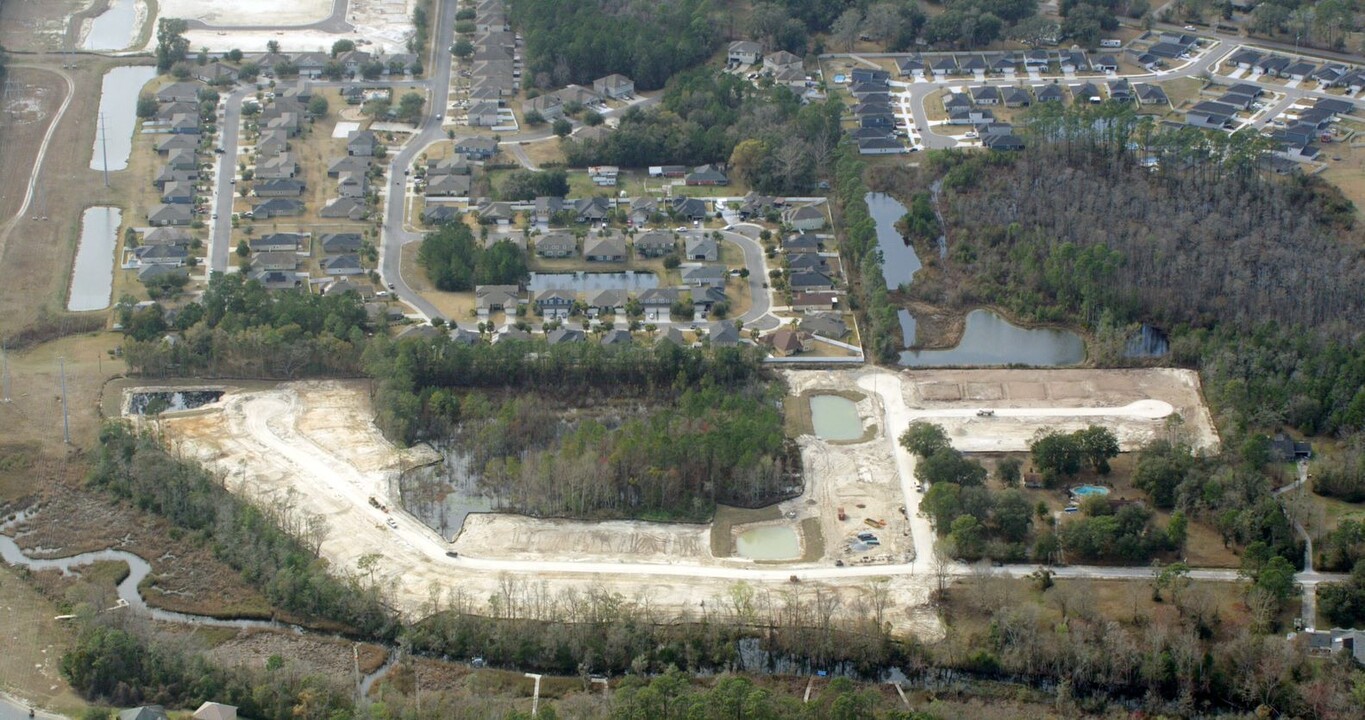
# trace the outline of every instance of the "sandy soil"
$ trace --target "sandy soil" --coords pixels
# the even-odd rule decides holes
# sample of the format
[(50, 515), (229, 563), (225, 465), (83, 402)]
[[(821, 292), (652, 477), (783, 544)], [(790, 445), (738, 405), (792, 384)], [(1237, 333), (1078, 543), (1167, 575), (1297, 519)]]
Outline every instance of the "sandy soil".
[[(769, 568), (697, 565), (681, 563), (648, 565), (623, 558), (607, 561), (578, 557), (564, 546), (553, 556), (530, 560), (444, 555), (451, 546), (413, 518), (397, 511), (390, 515), (367, 504), (371, 495), (393, 508), (398, 504), (389, 491), (400, 466), (427, 460), (427, 454), (396, 450), (382, 438), (371, 421), (365, 383), (288, 383), (273, 391), (230, 393), (217, 406), (190, 416), (164, 420), (164, 432), (186, 456), (198, 458), (228, 475), (229, 488), (264, 501), (276, 501), (291, 489), (301, 509), (325, 515), (332, 529), (322, 544), (322, 555), (340, 569), (355, 569), (361, 556), (375, 551), (385, 557), (376, 581), (391, 589), (395, 603), (411, 616), (427, 610), (432, 590), (460, 590), (479, 600), (495, 594), (504, 575), (518, 575), (544, 582), (551, 591), (597, 587), (620, 593), (624, 598), (672, 613), (695, 612), (708, 600), (716, 602), (735, 581), (743, 580), (761, 590), (788, 590), (793, 573), (802, 577), (798, 592), (812, 592), (816, 587), (829, 588), (843, 596), (849, 613), (882, 570), (876, 567), (835, 568), (826, 563)], [(897, 606), (893, 621), (897, 629), (934, 637), (940, 632), (935, 616), (922, 608), (929, 588), (924, 580), (901, 574), (892, 576), (891, 587)]]
[(233, 0), (230, 4), (216, 0), (159, 0), (161, 16), (199, 20), (212, 25), (232, 26), (278, 25), (283, 26), (308, 24), (326, 19), (331, 13), (334, 0), (294, 0), (284, 4), (276, 0)]
[[(1055, 430), (1070, 432), (1096, 423), (1113, 429), (1123, 450), (1128, 451), (1168, 432), (1181, 432), (1194, 447), (1216, 449), (1219, 440), (1210, 415), (1202, 400), (1198, 375), (1194, 371), (1171, 369), (1104, 370), (1000, 370), (939, 370), (906, 372), (905, 401), (914, 416), (944, 425), (957, 449), (968, 452), (1022, 451), (1037, 433)], [(1170, 416), (1179, 415), (1181, 430), (1172, 430)], [(993, 417), (977, 417), (978, 409), (993, 409)]]
[[(268, 0), (237, 0), (229, 5), (215, 0), (162, 0), (161, 17), (186, 17), (199, 19), (214, 26), (251, 27), (277, 27), (281, 29), (193, 29), (185, 34), (194, 48), (207, 47), (213, 52), (239, 48), (247, 52), (263, 52), (271, 39), (280, 42), (284, 52), (329, 50), (335, 40), (344, 38), (369, 40), (372, 44), (361, 46), (366, 51), (406, 52), (405, 44), (412, 31), (411, 16), (414, 0), (350, 0), (344, 20), (355, 30), (351, 32), (335, 32), (314, 28), (297, 28), (327, 19), (332, 10), (332, 0), (305, 0), (284, 4)], [(155, 43), (153, 37), (147, 49)]]

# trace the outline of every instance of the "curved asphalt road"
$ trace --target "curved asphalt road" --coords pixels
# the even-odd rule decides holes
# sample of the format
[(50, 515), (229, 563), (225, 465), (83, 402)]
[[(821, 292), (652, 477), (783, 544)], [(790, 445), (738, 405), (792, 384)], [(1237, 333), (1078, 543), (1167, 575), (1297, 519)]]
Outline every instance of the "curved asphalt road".
[(407, 194), (405, 169), (409, 168), (417, 155), (430, 145), (447, 138), (439, 118), (444, 116), (448, 100), (453, 58), (448, 48), (453, 37), (458, 0), (440, 0), (436, 10), (436, 30), (432, 38), (434, 61), (430, 66), (432, 70), (426, 83), (431, 94), (425, 108), (425, 115), (415, 134), (402, 149), (393, 155), (388, 169), (387, 192), (384, 197), (384, 220), (381, 231), (379, 272), (383, 281), (398, 298), (429, 318), (441, 317), (439, 310), (405, 283), (401, 274), (401, 249), (404, 244), (422, 239), (421, 235), (405, 230), (405, 205)]

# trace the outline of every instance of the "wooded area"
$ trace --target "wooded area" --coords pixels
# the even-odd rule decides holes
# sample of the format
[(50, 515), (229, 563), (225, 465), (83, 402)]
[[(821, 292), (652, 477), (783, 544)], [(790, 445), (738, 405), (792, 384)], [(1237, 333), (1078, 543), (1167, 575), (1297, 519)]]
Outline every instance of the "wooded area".
[(860, 324), (863, 344), (872, 359), (885, 363), (894, 362), (903, 346), (896, 306), (892, 305), (883, 272), (882, 256), (877, 244), (876, 223), (872, 218), (866, 200), (868, 189), (863, 177), (865, 167), (854, 145), (845, 142), (838, 148), (835, 161), (834, 206), (838, 226), (841, 230), (839, 250), (845, 267), (853, 269), (849, 291), (852, 308), (862, 316)]
[(399, 443), (423, 439), (452, 444), (470, 456), (479, 483), (509, 509), (530, 514), (583, 517), (638, 517), (701, 520), (709, 518), (717, 502), (753, 507), (773, 502), (801, 485), (799, 456), (784, 436), (780, 404), (786, 387), (761, 368), (761, 353), (750, 347), (695, 349), (670, 344), (605, 348), (591, 343), (541, 347), (533, 354), (524, 342), (464, 346), (442, 339), (431, 341), (374, 342), (366, 356), (368, 371), (380, 381), (375, 398), (377, 425)]
[(1029, 129), (1036, 141), (1021, 153), (934, 152), (919, 172), (881, 173), (873, 182), (908, 198), (942, 178), (940, 206), (949, 240), (947, 259), (930, 256), (906, 294), (909, 298), (953, 309), (992, 304), (1025, 321), (1078, 325), (1093, 330), (1092, 356), (1100, 364), (1122, 364), (1122, 340), (1141, 322), (1166, 330), (1171, 336), (1172, 361), (1201, 368), (1206, 394), (1224, 422), (1238, 428), (1290, 425), (1310, 434), (1344, 433), (1365, 427), (1365, 342), (1356, 335), (1354, 318), (1365, 316), (1365, 237), (1356, 225), (1353, 207), (1336, 188), (1309, 175), (1275, 175), (1262, 167), (1265, 146), (1258, 137), (1188, 130), (1160, 131), (1127, 109), (1033, 110)]
[(398, 619), (391, 613), (376, 587), (364, 587), (358, 577), (333, 573), (317, 555), (318, 547), (330, 530), (322, 517), (307, 516), (297, 511), (291, 498), (279, 498), (268, 506), (256, 506), (228, 492), (220, 481), (196, 463), (186, 462), (168, 454), (151, 434), (138, 433), (124, 423), (110, 423), (101, 431), (99, 453), (88, 483), (144, 510), (160, 514), (186, 533), (186, 542), (207, 544), (220, 559), (239, 571), (247, 582), (261, 589), (275, 607), (327, 626), (340, 627), (372, 638), (391, 638), (398, 628)]
[(418, 262), (437, 289), (452, 292), (470, 292), (478, 285), (518, 285), (526, 279), (529, 273), (525, 251), (509, 240), (500, 240), (485, 248), (482, 242), (476, 239), (468, 226), (462, 223), (443, 224), (438, 230), (426, 234), (420, 245)]
[(710, 163), (730, 163), (730, 172), (756, 190), (769, 193), (809, 194), (817, 176), (826, 174), (842, 132), (840, 122), (843, 106), (837, 99), (806, 105), (787, 86), (771, 85), (757, 87), (742, 77), (706, 67), (679, 74), (669, 80), (660, 106), (648, 109), (632, 108), (624, 111), (618, 129), (599, 140), (566, 140), (563, 145), (567, 164), (573, 167), (606, 164), (630, 167), (670, 164), (693, 166)]
[(658, 89), (675, 73), (705, 60), (720, 43), (712, 18), (713, 6), (705, 0), (681, 0), (665, 3), (605, 3), (598, 0), (516, 0), (508, 5), (508, 17), (524, 37), (527, 85), (545, 89), (575, 83), (591, 87), (593, 80), (616, 72), (632, 78), (637, 88), (643, 91)]

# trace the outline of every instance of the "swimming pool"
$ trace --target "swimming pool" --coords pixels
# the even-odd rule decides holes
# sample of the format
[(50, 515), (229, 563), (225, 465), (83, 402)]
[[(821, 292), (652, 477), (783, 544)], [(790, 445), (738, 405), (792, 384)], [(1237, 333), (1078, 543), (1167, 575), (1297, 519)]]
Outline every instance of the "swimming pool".
[(1106, 487), (1094, 485), (1083, 485), (1072, 488), (1070, 492), (1074, 496), (1080, 498), (1091, 496), (1091, 495), (1104, 496), (1110, 494), (1110, 489)]
[(841, 74), (835, 74), (834, 79), (835, 83), (842, 84), (846, 82), (846, 76)]

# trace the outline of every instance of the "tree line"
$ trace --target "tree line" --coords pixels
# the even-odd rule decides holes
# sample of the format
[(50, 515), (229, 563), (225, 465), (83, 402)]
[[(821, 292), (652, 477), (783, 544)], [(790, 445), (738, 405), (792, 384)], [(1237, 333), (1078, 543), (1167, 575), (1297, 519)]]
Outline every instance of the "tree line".
[[(125, 331), (124, 356), (131, 372), (147, 376), (182, 376), (292, 378), (321, 375), (354, 376), (362, 372), (361, 358), (371, 327), (362, 300), (353, 293), (329, 296), (294, 292), (271, 293), (257, 282), (239, 273), (214, 275), (200, 300), (188, 303), (169, 321), (162, 306), (154, 304), (137, 311), (131, 297), (122, 298), (114, 311)], [(171, 331), (178, 333), (174, 343), (164, 339)]]
[(909, 339), (902, 340), (896, 306), (892, 305), (883, 272), (882, 255), (877, 243), (876, 224), (871, 216), (866, 200), (868, 189), (863, 177), (865, 167), (854, 145), (844, 141), (837, 150), (835, 160), (834, 209), (837, 214), (836, 226), (842, 230), (839, 248), (845, 267), (851, 270), (849, 295), (854, 310), (859, 314), (862, 342), (869, 356), (881, 362), (894, 362)]
[(637, 89), (644, 91), (661, 88), (671, 76), (708, 58), (720, 41), (713, 22), (711, 4), (703, 0), (681, 0), (672, 3), (640, 4), (603, 3), (596, 0), (518, 0), (508, 6), (508, 17), (525, 39), (525, 60), (527, 85), (545, 89), (576, 83), (590, 86), (595, 79), (617, 72), (633, 79)]
[(142, 509), (162, 516), (186, 533), (191, 542), (207, 544), (217, 557), (240, 572), (246, 581), (261, 590), (274, 606), (290, 614), (346, 628), (365, 637), (391, 638), (399, 624), (376, 589), (362, 586), (358, 577), (331, 574), (326, 563), (317, 557), (318, 548), (330, 530), (323, 519), (298, 512), (291, 497), (280, 498), (268, 505), (257, 506), (228, 491), (219, 479), (196, 463), (184, 461), (168, 453), (152, 435), (135, 431), (125, 424), (114, 422), (101, 429), (99, 453), (88, 479), (88, 484)]
[(479, 285), (520, 285), (528, 277), (529, 271), (525, 251), (509, 240), (499, 240), (486, 247), (474, 237), (469, 227), (463, 223), (449, 223), (424, 236), (419, 249), (418, 262), (437, 289), (452, 292), (469, 292)]
[(630, 108), (623, 114), (618, 128), (600, 139), (585, 140), (567, 139), (563, 144), (567, 164), (572, 167), (606, 164), (631, 167), (671, 164), (691, 166), (713, 163), (730, 164), (730, 173), (760, 192), (788, 194), (809, 192), (817, 177), (826, 173), (842, 133), (840, 122), (843, 106), (837, 99), (803, 105), (800, 97), (787, 86), (761, 82), (758, 87), (739, 76), (704, 67), (670, 77), (660, 106), (646, 109)]

